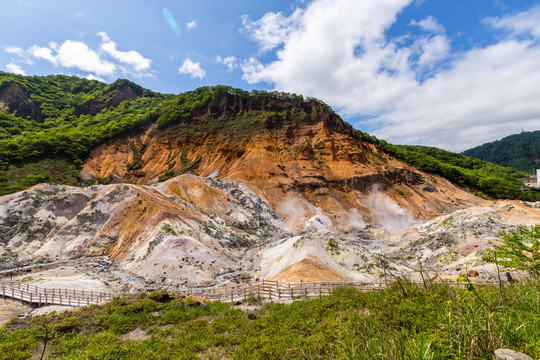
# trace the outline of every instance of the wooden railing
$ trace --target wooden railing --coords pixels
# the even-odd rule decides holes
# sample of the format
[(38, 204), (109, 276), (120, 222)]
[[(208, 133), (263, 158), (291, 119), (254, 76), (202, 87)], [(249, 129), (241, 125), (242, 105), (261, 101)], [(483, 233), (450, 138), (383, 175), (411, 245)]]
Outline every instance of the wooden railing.
[[(285, 283), (277, 281), (264, 280), (247, 284), (242, 284), (217, 288), (199, 289), (187, 289), (180, 292), (186, 295), (194, 296), (212, 300), (231, 302), (252, 298), (281, 300), (314, 297), (330, 294), (335, 289), (339, 287), (352, 287), (361, 291), (371, 291), (385, 288), (390, 285), (383, 282), (313, 282)], [(498, 284), (488, 283), (473, 283), (477, 286), (492, 286)], [(444, 282), (449, 286), (458, 286), (457, 282)], [(424, 286), (420, 282), (417, 286)]]
[(75, 290), (56, 288), (45, 288), (16, 281), (0, 282), (0, 294), (3, 299), (9, 298), (35, 305), (54, 305), (77, 306), (81, 306), (101, 303), (107, 301), (112, 298), (111, 294), (99, 291), (85, 290)]
[[(179, 290), (179, 294), (226, 302), (233, 302), (252, 298), (257, 299), (269, 299), (282, 300), (315, 297), (329, 294), (338, 287), (352, 287), (361, 291), (369, 291), (383, 289), (390, 285), (383, 282), (312, 282), (286, 283), (277, 281), (263, 280), (257, 282), (212, 288), (191, 288)], [(9, 298), (36, 305), (57, 305), (80, 306), (102, 303), (111, 299), (113, 294), (88, 290), (73, 290), (54, 288), (44, 288), (20, 282), (11, 281), (0, 284), (0, 293), (3, 298)], [(474, 283), (475, 286), (494, 286), (498, 283)], [(449, 286), (459, 286), (457, 282), (444, 282)]]

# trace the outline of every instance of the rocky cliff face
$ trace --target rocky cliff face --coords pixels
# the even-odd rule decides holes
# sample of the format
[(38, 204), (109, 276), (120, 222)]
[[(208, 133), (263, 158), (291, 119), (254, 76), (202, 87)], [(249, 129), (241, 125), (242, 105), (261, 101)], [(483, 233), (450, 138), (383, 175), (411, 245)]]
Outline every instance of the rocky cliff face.
[[(173, 131), (159, 132), (152, 125), (143, 133), (130, 135), (124, 139), (106, 143), (93, 150), (82, 171), (84, 179), (114, 175), (134, 184), (152, 184), (168, 176), (190, 173), (203, 177), (210, 176), (233, 180), (243, 184), (280, 213), (282, 200), (296, 193), (337, 222), (352, 209), (359, 212), (369, 225), (375, 222), (365, 199), (376, 189), (382, 191), (397, 204), (411, 213), (414, 219), (424, 220), (472, 205), (480, 204), (482, 200), (454, 186), (442, 178), (422, 173), (392, 158), (373, 145), (361, 141), (354, 136), (351, 129), (334, 113), (314, 102), (295, 104), (296, 100), (243, 100), (230, 96), (199, 110), (189, 126), (197, 129), (198, 122), (222, 121), (224, 127), (234, 129), (251, 112), (271, 110), (270, 116), (263, 120), (264, 126), (252, 136), (238, 137), (219, 129), (195, 138)], [(248, 122), (247, 126), (256, 127), (261, 124)], [(300, 113), (291, 115), (291, 109)]]
[(40, 107), (32, 102), (26, 92), (16, 83), (12, 83), (0, 91), (0, 110), (5, 112), (7, 109), (19, 117), (26, 118), (28, 117), (36, 121), (40, 122), (43, 120)]
[(431, 271), (452, 275), (463, 267), (481, 265), (478, 255), (499, 230), (510, 229), (518, 223), (537, 224), (540, 218), (536, 205), (513, 202), (488, 202), (475, 196), (439, 177), (421, 172), (390, 157), (375, 145), (364, 142), (334, 113), (316, 101), (304, 102), (293, 99), (247, 98), (226, 94), (193, 113), (190, 120), (159, 131), (154, 123), (143, 131), (103, 144), (93, 150), (81, 173), (83, 180), (112, 178), (111, 184), (79, 188), (43, 185), (0, 198), (0, 254), (2, 267), (9, 268), (39, 262), (70, 261), (97, 256), (106, 256), (123, 270), (155, 285), (210, 286), (234, 280), (262, 278), (286, 281), (351, 280), (379, 280), (384, 272), (378, 257), (384, 256), (396, 272), (414, 273), (419, 260)]
[[(368, 226), (357, 208), (350, 208), (338, 218), (331, 213), (310, 203), (300, 192), (287, 194), (276, 210), (244, 185), (234, 180), (185, 174), (155, 185), (112, 184), (78, 188), (62, 186), (40, 185), (28, 190), (0, 198), (0, 270), (14, 268), (35, 263), (79, 263), (81, 259), (105, 256), (118, 266), (117, 277), (121, 272), (138, 276), (141, 282), (154, 286), (209, 286), (258, 278), (285, 281), (338, 281), (342, 280), (379, 281), (385, 272), (378, 258), (383, 256), (395, 274), (416, 276), (421, 265), (429, 276), (453, 277), (473, 267), (486, 279), (494, 275), (485, 270), (480, 255), (501, 230), (512, 230), (518, 224), (540, 224), (540, 211), (537, 204), (506, 201), (487, 202), (479, 206), (456, 211), (425, 223), (418, 223), (407, 210), (398, 206), (385, 192), (373, 191), (362, 200), (370, 210), (373, 224)], [(77, 271), (88, 276), (88, 268), (77, 268), (70, 276), (76, 276)]]
[(140, 96), (128, 85), (123, 87), (100, 98), (95, 99), (91, 99), (84, 104), (78, 108), (74, 109), (73, 115), (77, 116), (84, 115), (95, 115), (104, 109), (112, 107), (116, 107), (122, 102), (126, 100), (134, 99)]

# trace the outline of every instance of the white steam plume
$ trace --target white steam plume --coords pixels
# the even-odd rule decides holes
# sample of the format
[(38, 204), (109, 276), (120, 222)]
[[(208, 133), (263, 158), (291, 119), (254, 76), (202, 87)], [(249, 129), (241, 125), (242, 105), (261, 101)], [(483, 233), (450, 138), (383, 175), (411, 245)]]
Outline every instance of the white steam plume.
[(280, 212), (284, 215), (285, 219), (283, 226), (287, 231), (295, 232), (302, 228), (309, 231), (324, 231), (328, 226), (332, 226), (332, 221), (327, 216), (323, 214), (320, 208), (314, 206), (298, 194), (293, 193), (289, 193), (284, 201), (279, 206)]
[(345, 229), (350, 231), (355, 230), (362, 230), (366, 227), (366, 223), (364, 221), (362, 216), (358, 211), (356, 208), (351, 208), (347, 214), (347, 216), (345, 219)]
[(370, 209), (374, 222), (380, 225), (389, 232), (400, 232), (406, 228), (414, 224), (412, 214), (407, 210), (400, 207), (376, 188), (373, 188), (371, 192), (364, 202), (364, 205)]

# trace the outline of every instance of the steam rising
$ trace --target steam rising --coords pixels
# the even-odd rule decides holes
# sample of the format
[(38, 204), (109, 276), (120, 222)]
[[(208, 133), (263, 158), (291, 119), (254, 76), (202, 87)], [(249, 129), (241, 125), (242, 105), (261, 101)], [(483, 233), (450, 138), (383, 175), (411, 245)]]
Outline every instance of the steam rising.
[(365, 200), (364, 205), (370, 209), (374, 222), (380, 225), (389, 232), (400, 232), (406, 228), (414, 224), (411, 212), (401, 208), (388, 197), (375, 188), (374, 188), (370, 194)]
[(361, 214), (360, 214), (356, 208), (351, 208), (349, 211), (345, 220), (345, 228), (350, 231), (353, 230), (363, 230), (366, 226), (366, 225)]
[(323, 214), (320, 208), (314, 206), (302, 197), (297, 194), (291, 193), (287, 197), (279, 206), (280, 212), (284, 215), (285, 219), (283, 226), (287, 231), (295, 232), (302, 228), (307, 231), (324, 231), (328, 226), (332, 226), (332, 221), (327, 216)]
[[(320, 214), (318, 214), (313, 216), (307, 221), (303, 231), (307, 231), (310, 232), (315, 231), (320, 232), (327, 231), (329, 226), (332, 226), (332, 222), (330, 218), (327, 216)], [(320, 212), (319, 208), (316, 209)]]

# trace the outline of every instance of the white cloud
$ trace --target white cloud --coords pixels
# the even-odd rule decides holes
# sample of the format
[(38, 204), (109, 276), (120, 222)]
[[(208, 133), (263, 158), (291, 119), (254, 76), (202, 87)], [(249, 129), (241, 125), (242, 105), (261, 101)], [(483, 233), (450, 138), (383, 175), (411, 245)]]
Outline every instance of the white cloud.
[(182, 66), (178, 69), (181, 74), (188, 74), (193, 78), (197, 78), (201, 79), (205, 77), (206, 75), (206, 71), (201, 68), (199, 62), (193, 62), (191, 59), (187, 58), (184, 62)]
[(531, 48), (529, 43), (509, 40), (485, 48), (473, 49), (455, 61), (450, 69), (439, 73), (434, 77), (427, 80), (394, 104), (393, 109), (387, 111), (373, 120), (373, 124), (378, 127), (375, 135), (402, 143), (426, 144), (453, 150), (461, 150), (517, 132), (523, 128), (533, 130), (540, 128), (540, 87), (540, 70), (539, 66), (540, 48)]
[(429, 16), (424, 19), (420, 21), (411, 20), (410, 24), (408, 25), (419, 26), (422, 30), (435, 33), (444, 33), (444, 28), (434, 17), (430, 16)]
[(221, 64), (225, 65), (227, 67), (227, 71), (230, 72), (236, 68), (238, 67), (238, 61), (236, 57), (234, 56), (230, 56), (223, 58), (221, 58), (218, 54), (216, 61)]
[(152, 61), (149, 59), (145, 58), (138, 52), (133, 50), (124, 52), (117, 50), (117, 44), (111, 40), (105, 32), (99, 32), (98, 34), (102, 39), (102, 43), (100, 47), (103, 51), (122, 64), (127, 66), (127, 68), (124, 68), (124, 72), (132, 73), (135, 75), (145, 75), (150, 70)]
[(417, 41), (417, 45), (419, 46), (419, 50), (420, 56), (418, 60), (418, 65), (422, 68), (431, 68), (441, 60), (445, 59), (448, 55), (450, 51), (450, 44), (448, 40), (445, 36), (438, 35), (431, 38), (422, 38)]
[[(265, 82), (273, 85), (275, 89), (318, 97), (333, 106), (345, 116), (365, 118), (377, 136), (393, 142), (431, 145), (453, 150), (461, 150), (520, 130), (540, 128), (540, 51), (540, 44), (531, 40), (508, 38), (490, 46), (454, 53), (442, 27), (433, 17), (411, 24), (419, 26), (434, 35), (425, 34), (406, 42), (388, 36), (388, 30), (395, 22), (400, 11), (414, 0), (383, 0), (375, 1), (339, 0), (314, 0), (289, 17), (269, 12), (259, 20), (247, 22), (245, 28), (253, 39), (258, 42), (261, 50), (275, 49), (275, 60), (266, 62), (254, 57), (240, 61), (244, 79), (250, 83)], [(536, 18), (539, 7), (534, 7), (528, 12), (505, 18), (490, 20), (494, 26), (515, 29), (517, 20)], [(520, 31), (536, 34), (535, 23), (530, 21)], [(285, 31), (284, 41), (270, 36)], [(283, 23), (291, 25), (289, 30), (282, 30)]]
[(84, 77), (85, 78), (89, 80), (96, 80), (101, 82), (105, 82), (105, 80), (103, 78), (96, 76), (92, 74), (90, 74)]
[(189, 29), (193, 29), (197, 27), (197, 23), (196, 20), (192, 20), (191, 22), (186, 23), (187, 28)]
[(514, 35), (523, 34), (529, 34), (537, 38), (540, 38), (540, 5), (536, 5), (529, 10), (516, 14), (516, 15), (499, 18), (490, 18), (486, 19), (486, 22), (496, 28), (510, 30)]
[(286, 42), (290, 34), (295, 31), (299, 20), (303, 12), (301, 9), (297, 9), (291, 16), (286, 17), (280, 12), (276, 13), (270, 12), (266, 14), (260, 19), (256, 21), (251, 21), (247, 15), (243, 16), (243, 29), (248, 32), (254, 40), (258, 42), (263, 52), (268, 51)]
[(26, 75), (26, 73), (19, 65), (12, 63), (10, 63), (6, 65), (6, 70), (11, 73), (22, 75)]
[(10, 46), (4, 49), (6, 52), (15, 54), (23, 59), (17, 62), (25, 61), (28, 64), (33, 65), (32, 59), (41, 59), (49, 62), (56, 66), (67, 68), (74, 68), (87, 73), (87, 78), (103, 81), (103, 77), (111, 77), (116, 76), (120, 73), (124, 74), (128, 73), (137, 76), (152, 76), (152, 72), (151, 67), (152, 61), (144, 57), (138, 52), (133, 50), (129, 51), (121, 51), (117, 49), (117, 44), (111, 40), (105, 32), (101, 32), (97, 34), (102, 40), (99, 50), (93, 50), (86, 43), (78, 41), (67, 40), (61, 44), (54, 42), (50, 42), (48, 47), (34, 45), (26, 50), (15, 46)]
[(7, 53), (11, 53), (19, 56), (22, 57), (26, 54), (25, 53), (24, 49), (21, 48), (16, 46), (8, 46), (4, 49)]
[(36, 58), (41, 59), (47, 60), (55, 65), (58, 63), (56, 58), (55, 57), (52, 53), (52, 49), (50, 48), (44, 47), (40, 47), (35, 45), (28, 49), (29, 53)]
[(113, 63), (103, 59), (100, 56), (97, 52), (89, 48), (85, 43), (69, 40), (67, 40), (58, 48), (56, 57), (55, 58), (61, 66), (69, 68), (76, 68), (83, 71), (92, 73), (98, 76), (112, 76), (116, 69), (116, 65)]

